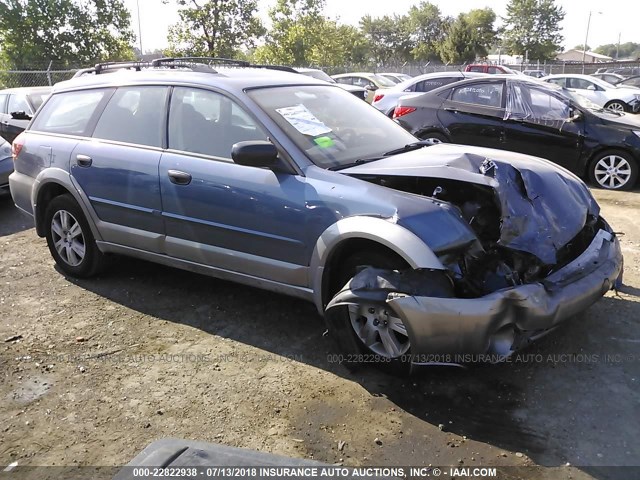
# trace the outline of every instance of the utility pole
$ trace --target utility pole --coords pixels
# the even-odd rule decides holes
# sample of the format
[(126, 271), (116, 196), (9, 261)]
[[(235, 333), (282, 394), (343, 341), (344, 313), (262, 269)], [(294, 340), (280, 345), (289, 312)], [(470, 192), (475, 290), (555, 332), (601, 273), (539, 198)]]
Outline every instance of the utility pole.
[(621, 32), (619, 32), (617, 45), (616, 48), (616, 60), (618, 60), (619, 56), (619, 49), (621, 36)]
[(138, 33), (139, 39), (140, 55), (142, 56), (144, 52), (143, 51), (142, 37), (141, 30), (141, 24), (140, 13), (139, 0), (136, 0), (137, 11), (138, 23)]

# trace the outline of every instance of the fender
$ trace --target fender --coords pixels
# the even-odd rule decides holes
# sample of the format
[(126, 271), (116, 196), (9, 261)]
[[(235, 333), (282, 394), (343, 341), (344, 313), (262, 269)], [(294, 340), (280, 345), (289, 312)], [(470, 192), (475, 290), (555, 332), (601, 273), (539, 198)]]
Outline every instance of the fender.
[(400, 255), (413, 269), (423, 268), (439, 270), (445, 270), (444, 266), (431, 249), (417, 236), (407, 229), (397, 224), (393, 218), (384, 219), (379, 217), (363, 216), (355, 216), (341, 219), (326, 229), (320, 236), (317, 241), (312, 254), (309, 271), (309, 283), (313, 291), (313, 300), (319, 313), (323, 315), (322, 293), (323, 276), (326, 263), (334, 249), (345, 240), (354, 238), (374, 241), (386, 247)]
[(72, 195), (82, 210), (90, 226), (93, 235), (96, 240), (103, 240), (96, 226), (97, 216), (91, 207), (88, 197), (79, 188), (74, 181), (69, 172), (59, 168), (46, 168), (39, 172), (34, 182), (31, 200), (33, 208), (33, 214), (37, 233), (41, 236), (45, 235), (41, 221), (38, 214), (37, 201), (39, 195), (42, 189), (51, 184), (56, 184), (65, 189)]

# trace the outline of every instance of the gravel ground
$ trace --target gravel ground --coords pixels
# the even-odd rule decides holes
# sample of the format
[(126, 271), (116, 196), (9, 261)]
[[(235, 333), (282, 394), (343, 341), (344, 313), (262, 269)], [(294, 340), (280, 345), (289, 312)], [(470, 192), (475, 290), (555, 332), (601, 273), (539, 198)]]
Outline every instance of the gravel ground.
[(625, 285), (507, 363), (460, 368), (431, 367), (407, 381), (368, 369), (354, 374), (333, 361), (334, 346), (311, 304), (247, 287), (130, 259), (116, 258), (108, 272), (90, 281), (65, 278), (55, 267), (44, 240), (37, 237), (28, 218), (19, 214), (8, 197), (0, 198), (0, 434), (0, 465), (122, 465), (153, 440), (168, 437), (193, 439), (354, 466), (409, 465), (515, 466), (536, 465), (559, 468), (531, 474), (531, 478), (615, 478), (610, 467), (640, 465), (640, 322), (640, 238), (639, 193), (595, 191), (605, 216), (620, 236), (625, 258)]

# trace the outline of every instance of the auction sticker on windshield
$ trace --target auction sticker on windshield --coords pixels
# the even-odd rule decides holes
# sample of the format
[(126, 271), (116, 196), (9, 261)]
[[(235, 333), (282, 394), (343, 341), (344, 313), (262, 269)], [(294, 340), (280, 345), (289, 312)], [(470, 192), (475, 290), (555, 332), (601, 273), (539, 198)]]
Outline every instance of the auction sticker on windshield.
[(308, 135), (313, 137), (331, 132), (332, 130), (321, 121), (314, 116), (302, 103), (294, 106), (279, 108), (275, 110), (281, 115), (297, 130), (304, 135)]

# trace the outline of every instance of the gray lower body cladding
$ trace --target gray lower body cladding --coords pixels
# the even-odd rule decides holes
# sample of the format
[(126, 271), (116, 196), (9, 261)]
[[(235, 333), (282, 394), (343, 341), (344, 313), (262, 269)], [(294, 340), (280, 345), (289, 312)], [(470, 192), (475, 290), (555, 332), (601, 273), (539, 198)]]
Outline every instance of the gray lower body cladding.
[[(610, 231), (600, 229), (584, 252), (567, 265), (540, 281), (499, 290), (478, 298), (452, 298), (442, 293), (440, 286), (430, 296), (415, 278), (421, 271), (415, 271), (410, 280), (404, 282), (399, 272), (370, 268), (366, 268), (357, 274), (332, 301), (327, 308), (328, 316), (334, 308), (360, 302), (384, 302), (404, 323), (410, 340), (413, 363), (427, 363), (433, 354), (493, 354), (507, 356), (555, 327), (564, 320), (586, 309), (615, 285), (622, 272), (623, 260), (618, 240)], [(434, 271), (424, 271), (425, 284), (433, 278)]]

